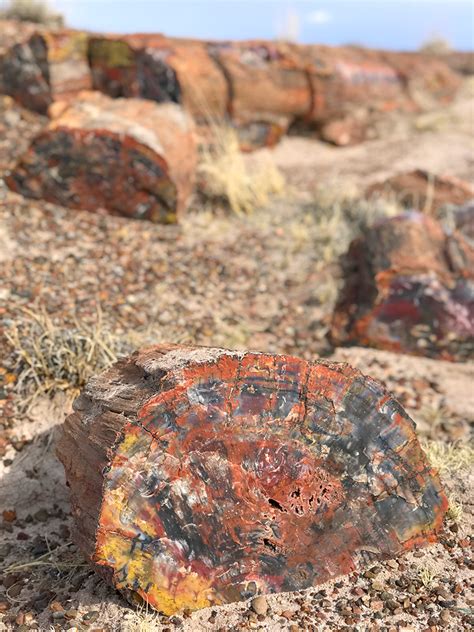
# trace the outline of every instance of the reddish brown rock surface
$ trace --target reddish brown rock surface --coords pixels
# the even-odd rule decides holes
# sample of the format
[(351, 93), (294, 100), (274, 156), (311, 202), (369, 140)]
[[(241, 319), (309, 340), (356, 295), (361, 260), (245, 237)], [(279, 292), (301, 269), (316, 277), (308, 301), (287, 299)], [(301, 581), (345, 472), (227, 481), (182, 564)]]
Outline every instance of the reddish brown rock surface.
[(28, 197), (44, 199), (68, 207), (96, 212), (100, 207), (113, 214), (173, 224), (186, 207), (193, 188), (197, 155), (193, 121), (177, 104), (157, 104), (149, 101), (133, 99), (111, 99), (99, 93), (81, 93), (73, 105), (57, 104), (51, 111), (53, 119), (48, 128), (37, 136), (30, 148), (20, 159), (7, 180), (10, 188)]
[(89, 56), (93, 78), (94, 87), (113, 97), (139, 97), (161, 102), (173, 102), (181, 104), (186, 108), (199, 124), (222, 119), (227, 113), (228, 89), (225, 77), (208, 53), (205, 42), (167, 38), (161, 35), (143, 34), (142, 35), (94, 37), (89, 41)]
[(366, 231), (365, 235), (352, 243), (345, 261), (345, 282), (333, 318), (331, 337), (335, 344), (360, 344), (447, 360), (463, 360), (474, 357), (474, 248), (459, 231), (449, 235), (444, 232), (440, 224), (428, 216), (412, 212), (399, 217), (383, 221)]
[(396, 175), (382, 182), (373, 183), (366, 191), (368, 197), (384, 195), (395, 196), (400, 203), (406, 207), (419, 210), (437, 210), (447, 205), (459, 206), (474, 199), (474, 186), (468, 182), (452, 176), (431, 174), (426, 171), (418, 169)]
[(50, 30), (27, 23), (8, 21), (0, 21), (0, 91), (11, 96), (22, 105), (45, 115), (49, 106), (55, 100), (69, 100), (81, 90), (89, 89), (92, 85), (87, 56), (88, 35), (84, 32), (65, 29), (61, 30)]
[(71, 492), (76, 541), (100, 571), (130, 599), (140, 598), (166, 613), (244, 599), (259, 593), (299, 590), (434, 540), (448, 502), (418, 443), (411, 419), (381, 385), (346, 364), (304, 361), (294, 357), (170, 345), (145, 348), (93, 379), (75, 404), (75, 411), (65, 422), (57, 451), (64, 465)]
[(213, 44), (209, 46), (209, 50), (224, 74), (229, 84), (229, 97), (228, 112), (239, 134), (244, 149), (250, 149), (260, 146), (275, 144), (295, 119), (306, 116), (310, 109), (312, 100), (311, 89), (305, 70), (298, 58), (289, 49), (270, 42), (258, 41), (250, 42)]

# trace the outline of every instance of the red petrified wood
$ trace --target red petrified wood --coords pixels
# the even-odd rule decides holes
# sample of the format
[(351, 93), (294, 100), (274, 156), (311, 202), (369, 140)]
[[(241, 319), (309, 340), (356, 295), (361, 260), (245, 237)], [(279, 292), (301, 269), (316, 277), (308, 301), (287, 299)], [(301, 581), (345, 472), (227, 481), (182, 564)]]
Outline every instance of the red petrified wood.
[(162, 344), (138, 352), (91, 380), (75, 405), (75, 412), (66, 420), (58, 446), (71, 491), (76, 541), (98, 570), (131, 599), (141, 598), (168, 615), (184, 607), (193, 609), (248, 598), (258, 593), (299, 590), (435, 540), (448, 504), (436, 474), (431, 470), (417, 440), (413, 422), (382, 385), (347, 365), (327, 362), (308, 362), (294, 357)]
[(25, 107), (46, 115), (49, 105), (54, 101), (72, 99), (79, 91), (92, 88), (92, 82), (87, 57), (88, 33), (67, 29), (51, 30), (29, 23), (9, 21), (0, 21), (0, 92), (9, 95)]
[(9, 187), (28, 197), (40, 198), (68, 207), (93, 211), (102, 208), (113, 214), (172, 224), (186, 207), (193, 187), (197, 154), (193, 121), (177, 104), (161, 104), (135, 99), (111, 99), (99, 93), (81, 93), (73, 105), (65, 108), (58, 102), (51, 111), (53, 119), (48, 128), (35, 139), (27, 153), (22, 157), (7, 180)]
[(335, 344), (355, 343), (391, 350), (449, 360), (464, 360), (472, 357), (474, 349), (474, 249), (467, 239), (457, 231), (446, 234), (440, 224), (429, 216), (412, 212), (379, 223), (353, 242), (345, 259), (345, 284), (333, 316), (332, 339)]

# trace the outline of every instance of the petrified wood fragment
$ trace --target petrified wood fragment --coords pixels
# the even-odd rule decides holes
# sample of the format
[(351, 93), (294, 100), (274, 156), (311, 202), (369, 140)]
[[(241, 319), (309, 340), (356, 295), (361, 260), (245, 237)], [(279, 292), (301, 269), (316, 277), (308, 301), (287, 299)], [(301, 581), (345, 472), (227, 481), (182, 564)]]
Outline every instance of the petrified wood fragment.
[(449, 205), (459, 206), (474, 199), (474, 186), (464, 180), (451, 176), (433, 174), (421, 169), (400, 173), (381, 182), (374, 183), (366, 190), (369, 197), (382, 195), (395, 196), (398, 202), (409, 208), (430, 211), (437, 210), (444, 206)]
[(32, 24), (6, 21), (0, 23), (0, 91), (11, 96), (23, 106), (45, 115), (52, 101), (71, 99), (81, 90), (90, 89), (92, 85), (90, 72), (87, 60), (87, 33), (66, 29), (50, 31)]
[(131, 599), (139, 597), (167, 615), (185, 607), (193, 609), (248, 598), (258, 593), (299, 590), (434, 540), (447, 507), (447, 500), (417, 441), (413, 422), (382, 385), (345, 364), (304, 361), (293, 357), (161, 344), (138, 352), (91, 380), (64, 425), (57, 449), (70, 485), (76, 541), (98, 570)]
[(466, 238), (458, 232), (447, 235), (438, 222), (426, 215), (412, 212), (379, 223), (368, 230), (364, 236), (353, 241), (345, 260), (345, 283), (333, 316), (331, 335), (334, 344), (360, 344), (449, 360), (466, 360), (474, 355), (474, 250)]
[(135, 99), (111, 99), (99, 93), (81, 93), (73, 105), (56, 104), (51, 111), (53, 119), (48, 128), (39, 134), (7, 179), (10, 188), (28, 197), (50, 201), (68, 207), (93, 211), (102, 208), (113, 214), (165, 223), (174, 223), (185, 208), (193, 188), (196, 162), (196, 146), (192, 119), (176, 104), (161, 104)]
[(141, 34), (117, 37), (112, 36), (91, 38), (89, 44), (89, 56), (95, 88), (104, 92), (110, 96), (140, 97), (160, 102), (175, 102), (183, 105), (196, 120), (200, 124), (223, 119), (227, 111), (228, 88), (225, 77), (208, 53), (206, 44), (200, 41), (167, 38), (161, 35)]
[(311, 108), (311, 93), (310, 84), (304, 68), (288, 47), (279, 46), (273, 43), (256, 41), (252, 42), (230, 42), (209, 45), (209, 50), (227, 79), (229, 86), (229, 114), (243, 141), (244, 148), (251, 149), (259, 146), (275, 144), (288, 127), (296, 118), (305, 116)]

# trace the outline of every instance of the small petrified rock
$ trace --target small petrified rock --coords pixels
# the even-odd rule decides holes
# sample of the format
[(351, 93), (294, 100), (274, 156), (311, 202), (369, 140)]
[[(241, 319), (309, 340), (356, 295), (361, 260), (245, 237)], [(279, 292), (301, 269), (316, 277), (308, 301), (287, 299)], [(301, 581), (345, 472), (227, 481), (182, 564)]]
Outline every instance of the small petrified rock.
[(249, 598), (265, 593), (302, 589), (434, 540), (447, 508), (447, 500), (418, 443), (412, 421), (380, 384), (345, 364), (305, 361), (294, 357), (203, 348), (162, 345), (143, 349), (91, 380), (64, 425), (57, 449), (70, 485), (76, 542), (100, 572), (130, 599), (141, 598), (165, 614)]
[(331, 339), (336, 345), (353, 343), (448, 360), (464, 360), (472, 356), (474, 348), (474, 322), (472, 317), (474, 305), (474, 248), (460, 233), (446, 234), (440, 224), (429, 216), (412, 212), (379, 223), (367, 230), (364, 236), (353, 241), (344, 260), (345, 280), (333, 317)]
[(258, 615), (265, 615), (268, 610), (268, 603), (266, 598), (263, 594), (252, 599), (251, 604), (252, 610)]
[(85, 92), (80, 94), (73, 104), (57, 103), (49, 110), (53, 119), (48, 127), (36, 137), (29, 149), (20, 159), (7, 180), (10, 188), (28, 197), (50, 201), (67, 207), (95, 212), (101, 208), (113, 214), (165, 223), (174, 223), (186, 207), (193, 188), (197, 155), (193, 121), (180, 106), (171, 103), (160, 104), (138, 99), (111, 99), (99, 93)]

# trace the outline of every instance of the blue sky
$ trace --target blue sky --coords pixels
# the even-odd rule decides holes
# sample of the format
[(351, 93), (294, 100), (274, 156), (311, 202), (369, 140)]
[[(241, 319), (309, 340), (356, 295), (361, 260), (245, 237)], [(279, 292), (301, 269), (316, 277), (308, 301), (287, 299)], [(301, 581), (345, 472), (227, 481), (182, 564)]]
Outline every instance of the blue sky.
[(161, 32), (169, 35), (216, 39), (272, 38), (283, 35), (291, 35), (301, 42), (314, 42), (332, 44), (356, 43), (374, 47), (383, 47), (397, 49), (415, 49), (433, 35), (443, 36), (455, 47), (461, 49), (473, 49), (474, 3), (465, 0), (312, 0), (99, 0), (49, 0), (52, 4), (64, 13), (70, 26), (98, 31), (119, 32)]

